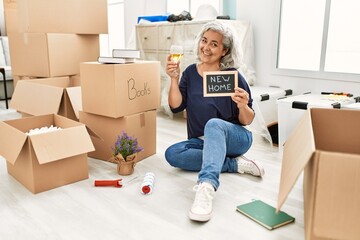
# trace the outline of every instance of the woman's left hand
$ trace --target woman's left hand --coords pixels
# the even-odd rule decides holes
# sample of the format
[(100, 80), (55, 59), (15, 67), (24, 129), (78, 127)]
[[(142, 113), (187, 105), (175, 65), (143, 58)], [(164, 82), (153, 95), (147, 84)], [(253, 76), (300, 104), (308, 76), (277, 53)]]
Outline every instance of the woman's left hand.
[(235, 89), (235, 93), (231, 96), (232, 100), (236, 103), (238, 108), (240, 109), (248, 105), (249, 99), (249, 94), (243, 89), (238, 87), (236, 88)]

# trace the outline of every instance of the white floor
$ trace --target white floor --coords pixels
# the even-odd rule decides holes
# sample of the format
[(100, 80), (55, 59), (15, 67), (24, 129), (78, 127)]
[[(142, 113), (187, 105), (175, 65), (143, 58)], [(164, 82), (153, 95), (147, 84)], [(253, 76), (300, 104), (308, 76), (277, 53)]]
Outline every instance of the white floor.
[[(184, 139), (186, 135), (186, 127), (185, 120), (181, 117), (177, 116), (172, 119), (162, 113), (158, 113), (157, 122), (157, 153), (137, 164), (134, 175), (123, 177), (124, 188), (101, 187), (93, 187), (95, 179), (116, 179), (120, 177), (116, 172), (116, 166), (111, 163), (89, 158), (89, 179), (38, 194), (32, 194), (7, 173), (5, 160), (0, 156), (0, 239), (5, 240), (28, 239), (26, 240), (55, 239), (97, 240), (118, 239), (155, 239), (159, 240), (192, 239), (214, 239), (304, 240), (302, 177), (298, 181), (282, 209), (296, 218), (295, 223), (270, 231), (235, 211), (237, 205), (256, 199), (260, 199), (276, 207), (281, 167), (281, 155), (276, 147), (269, 146), (262, 138), (257, 138), (247, 156), (256, 158), (263, 163), (266, 173), (263, 179), (246, 175), (234, 174), (221, 174), (221, 185), (216, 195), (212, 220), (206, 223), (198, 223), (190, 221), (187, 216), (187, 212), (192, 203), (194, 195), (192, 190), (197, 178), (197, 173), (187, 172), (170, 167), (165, 160), (164, 151), (171, 144)], [(140, 191), (143, 175), (150, 170), (156, 174), (155, 185), (151, 195), (142, 195)], [(0, 121), (20, 117), (14, 110), (5, 110), (3, 100), (0, 104)]]

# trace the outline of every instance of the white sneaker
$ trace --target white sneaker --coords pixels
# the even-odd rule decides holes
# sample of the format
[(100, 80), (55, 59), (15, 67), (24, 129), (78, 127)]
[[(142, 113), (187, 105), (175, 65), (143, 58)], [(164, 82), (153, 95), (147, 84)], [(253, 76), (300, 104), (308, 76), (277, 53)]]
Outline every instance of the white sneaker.
[(263, 177), (265, 173), (263, 166), (257, 161), (255, 160), (251, 160), (242, 155), (236, 158), (237, 160), (238, 168), (238, 172), (242, 174), (246, 173), (255, 176)]
[(210, 220), (212, 212), (212, 199), (214, 198), (215, 194), (215, 189), (210, 183), (204, 182), (197, 185), (193, 188), (196, 192), (195, 199), (191, 208), (188, 214), (191, 220), (204, 222)]

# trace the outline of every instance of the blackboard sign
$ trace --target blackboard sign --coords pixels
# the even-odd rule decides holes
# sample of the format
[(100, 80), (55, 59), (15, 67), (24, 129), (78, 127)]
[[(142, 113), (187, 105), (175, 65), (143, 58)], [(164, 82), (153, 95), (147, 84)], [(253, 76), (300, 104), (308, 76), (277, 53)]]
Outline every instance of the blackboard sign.
[(238, 72), (236, 71), (214, 71), (212, 72), (204, 72), (203, 80), (203, 84), (204, 96), (207, 97), (226, 96), (230, 96), (235, 92), (234, 88), (238, 86)]

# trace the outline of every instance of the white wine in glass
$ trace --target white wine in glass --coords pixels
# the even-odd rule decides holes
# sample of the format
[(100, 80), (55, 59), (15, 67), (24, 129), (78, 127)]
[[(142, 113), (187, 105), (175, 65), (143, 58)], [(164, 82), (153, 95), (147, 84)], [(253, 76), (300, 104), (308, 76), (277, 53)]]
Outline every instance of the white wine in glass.
[(171, 61), (175, 63), (178, 63), (182, 57), (183, 55), (183, 47), (179, 45), (171, 45), (170, 49)]

